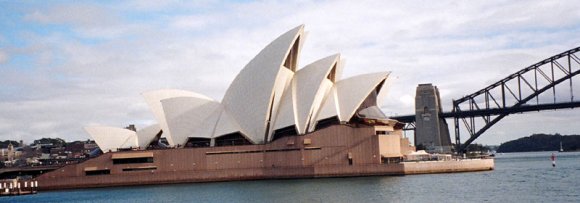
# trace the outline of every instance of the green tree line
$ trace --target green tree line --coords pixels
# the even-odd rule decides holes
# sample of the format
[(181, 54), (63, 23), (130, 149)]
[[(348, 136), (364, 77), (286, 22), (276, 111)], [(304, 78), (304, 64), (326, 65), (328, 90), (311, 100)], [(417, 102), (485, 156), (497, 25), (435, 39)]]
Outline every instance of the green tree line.
[(560, 143), (562, 143), (562, 147), (564, 151), (576, 151), (580, 150), (580, 135), (571, 135), (549, 134), (533, 134), (533, 135), (526, 137), (521, 138), (504, 143), (499, 146), (497, 152), (520, 152), (543, 151), (556, 151), (560, 150)]

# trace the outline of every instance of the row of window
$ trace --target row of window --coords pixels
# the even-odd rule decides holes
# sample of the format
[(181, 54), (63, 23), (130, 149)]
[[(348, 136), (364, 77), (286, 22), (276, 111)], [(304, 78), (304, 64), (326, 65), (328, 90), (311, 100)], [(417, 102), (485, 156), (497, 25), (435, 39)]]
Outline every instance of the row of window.
[(121, 164), (130, 164), (147, 163), (153, 163), (153, 157), (139, 157), (137, 158), (129, 158), (117, 159), (113, 159), (113, 163), (114, 165)]
[[(104, 175), (108, 175), (111, 173), (110, 169), (103, 169), (101, 170), (93, 170), (85, 171), (85, 175), (87, 176)], [(129, 168), (124, 168), (121, 170), (125, 172), (136, 171), (146, 171), (155, 170), (158, 168), (155, 166), (149, 166), (151, 167), (147, 167)]]

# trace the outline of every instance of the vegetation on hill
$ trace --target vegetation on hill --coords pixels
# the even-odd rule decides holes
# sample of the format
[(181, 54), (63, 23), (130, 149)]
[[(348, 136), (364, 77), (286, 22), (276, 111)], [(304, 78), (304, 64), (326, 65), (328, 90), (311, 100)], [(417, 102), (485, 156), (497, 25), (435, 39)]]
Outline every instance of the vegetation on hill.
[(11, 145), (12, 143), (13, 147), (17, 147), (19, 146), (19, 142), (12, 140), (6, 140), (4, 141), (0, 141), (0, 148), (7, 148), (10, 143)]
[[(67, 142), (63, 139), (59, 138), (43, 138), (35, 140), (29, 145), (34, 145), (38, 144), (43, 145), (51, 145), (51, 147), (65, 147), (68, 145), (72, 144), (76, 144), (80, 142), (89, 142), (90, 140), (83, 141), (79, 141)], [(11, 144), (15, 147), (20, 147), (20, 143), (18, 141), (12, 140), (7, 140), (3, 141), (0, 141), (0, 149), (5, 148), (7, 148), (9, 144)]]
[(526, 137), (521, 138), (514, 140), (501, 144), (497, 150), (497, 152), (520, 152), (543, 151), (556, 151), (560, 150), (560, 143), (562, 143), (562, 147), (564, 151), (576, 151), (580, 150), (580, 135), (576, 135), (544, 134), (533, 134), (533, 135)]

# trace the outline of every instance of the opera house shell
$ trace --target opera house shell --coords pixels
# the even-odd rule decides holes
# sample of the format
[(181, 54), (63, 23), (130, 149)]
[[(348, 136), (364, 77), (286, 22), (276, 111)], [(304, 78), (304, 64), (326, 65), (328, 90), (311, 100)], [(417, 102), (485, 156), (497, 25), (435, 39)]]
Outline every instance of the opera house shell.
[(304, 38), (304, 26), (301, 25), (283, 34), (268, 45), (243, 68), (228, 88), (221, 102), (200, 94), (183, 90), (167, 89), (142, 93), (158, 123), (136, 132), (126, 129), (103, 126), (92, 126), (84, 128), (95, 140), (103, 152), (113, 152), (120, 149), (135, 148), (144, 149), (160, 135), (166, 138), (168, 144), (173, 147), (202, 146), (222, 146), (232, 143), (264, 144), (283, 136), (308, 134), (316, 130), (318, 126), (330, 123), (347, 123), (357, 114), (363, 113), (382, 119), (386, 119), (378, 106), (387, 86), (386, 81), (389, 77), (389, 72), (372, 73), (341, 79), (343, 64), (340, 54), (330, 55), (298, 69), (299, 58)]

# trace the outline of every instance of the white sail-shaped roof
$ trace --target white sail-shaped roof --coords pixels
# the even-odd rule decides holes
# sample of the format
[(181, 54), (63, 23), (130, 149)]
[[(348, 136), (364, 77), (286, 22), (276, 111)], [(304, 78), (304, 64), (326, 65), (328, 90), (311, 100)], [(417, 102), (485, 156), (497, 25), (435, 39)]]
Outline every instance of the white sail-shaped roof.
[[(318, 120), (317, 119), (324, 109), (324, 105), (327, 100), (333, 100), (328, 97), (332, 97), (331, 92), (333, 91), (334, 83), (329, 80), (324, 80), (322, 84), (321, 85), (320, 90), (324, 90), (319, 94), (323, 96), (324, 97), (317, 97), (317, 99), (321, 99), (313, 102), (318, 106), (314, 106), (313, 111), (308, 121), (307, 132), (311, 132), (315, 130), (314, 129)], [(335, 106), (335, 111), (333, 112), (338, 112), (336, 109), (337, 106)]]
[(384, 100), (386, 97), (386, 96), (388, 93), (393, 81), (393, 79), (386, 79), (383, 83), (381, 88), (380, 89), (376, 99), (377, 103), (377, 105), (379, 108), (384, 104)]
[[(218, 121), (215, 127), (215, 130), (213, 134), (213, 138), (215, 138), (219, 137), (223, 135), (239, 132), (241, 132), (241, 128), (237, 122), (230, 116), (228, 112), (227, 112), (222, 107), (222, 111), (221, 113)], [(252, 140), (247, 139), (250, 141)]]
[(291, 89), (293, 79), (292, 78), (296, 75), (290, 70), (282, 67), (279, 81), (274, 88), (275, 92), (280, 92), (275, 94), (272, 100), (272, 104), (273, 102), (272, 108), (270, 112), (270, 119), (267, 123), (267, 132), (267, 136), (270, 136), (275, 126), (274, 126), (278, 117), (277, 116), (281, 110), (281, 109), (286, 101), (292, 102), (292, 99), (288, 99), (288, 97), (294, 97), (292, 93), (287, 93), (287, 89)]
[(270, 123), (277, 110), (284, 91), (286, 86), (292, 78), (292, 74), (296, 69), (300, 50), (301, 36), (303, 32), (303, 24), (287, 32), (279, 37), (268, 45), (254, 58), (243, 68), (231, 84), (223, 98), (222, 103), (232, 118), (236, 120), (241, 128), (243, 133), (254, 143), (263, 143), (266, 137)]
[(167, 120), (167, 124), (175, 145), (185, 145), (189, 137), (204, 138), (209, 138), (213, 137), (214, 128), (219, 118), (222, 108), (221, 104), (216, 101), (192, 97), (178, 97), (176, 98), (170, 98), (161, 101), (163, 109)]
[(340, 57), (339, 53), (322, 59), (300, 70), (297, 79), (296, 87), (297, 99), (296, 104), (298, 121), (299, 133), (306, 133), (308, 127), (316, 117), (322, 105), (324, 100), (334, 84), (336, 75), (336, 71)]
[[(308, 130), (309, 132), (314, 130), (317, 122), (321, 120), (329, 118), (334, 116), (338, 116), (339, 109), (338, 98), (336, 89), (335, 84), (331, 87), (326, 94), (321, 106), (319, 109), (318, 113), (312, 121)], [(343, 69), (346, 62), (346, 59), (341, 59), (338, 63), (336, 67), (335, 73), (335, 83), (341, 80)]]
[(307, 133), (308, 125), (312, 123), (311, 121), (315, 119), (324, 99), (334, 84), (337, 64), (339, 60), (339, 54), (335, 54), (324, 58), (314, 62), (297, 71), (291, 84), (285, 92), (280, 111), (276, 118), (275, 129), (279, 129), (290, 126), (295, 125), (299, 134)]
[(339, 116), (339, 111), (340, 111), (339, 107), (338, 98), (336, 87), (337, 86), (333, 86), (329, 91), (328, 94), (324, 100), (316, 120), (318, 121), (329, 118), (335, 116)]
[(138, 144), (139, 148), (144, 149), (146, 149), (153, 140), (155, 140), (161, 129), (159, 124), (154, 124), (137, 131), (136, 133), (138, 140)]
[[(259, 144), (272, 140), (273, 131), (293, 126), (298, 134), (302, 134), (314, 131), (318, 121), (336, 116), (340, 122), (348, 122), (358, 109), (363, 109), (362, 114), (379, 115), (383, 97), (386, 93), (388, 72), (376, 73), (357, 76), (342, 80), (340, 79), (344, 62), (337, 53), (312, 63), (297, 71), (299, 53), (305, 39), (304, 26), (301, 25), (283, 34), (269, 44), (245, 66), (235, 78), (226, 92), (221, 103), (203, 95), (187, 91), (171, 89), (159, 90), (142, 93), (159, 124), (151, 126), (137, 132), (119, 128), (103, 127), (90, 127), (86, 129), (97, 142), (103, 151), (114, 150), (118, 148), (135, 147), (145, 148), (162, 131), (170, 145), (185, 145), (189, 138), (204, 138), (213, 139), (233, 133), (239, 133), (252, 143)], [(281, 135), (286, 135), (294, 132), (283, 130)]]
[(338, 99), (339, 107), (339, 120), (346, 122), (351, 118), (362, 103), (369, 95), (379, 85), (388, 78), (390, 72), (378, 72), (380, 73), (375, 73), (360, 75), (345, 79), (340, 81), (336, 83), (336, 87)]
[(286, 88), (284, 91), (284, 94), (281, 100), (279, 108), (275, 117), (275, 121), (273, 123), (273, 128), (270, 129), (267, 142), (273, 139), (273, 135), (275, 131), (285, 127), (288, 127), (297, 123), (296, 111), (295, 102), (295, 93), (292, 92), (296, 90), (296, 88), (294, 88), (296, 80), (292, 80), (290, 84)]
[(114, 127), (104, 126), (88, 126), (90, 127), (85, 127), (85, 131), (90, 134), (97, 144), (101, 150), (105, 153), (110, 151), (114, 152), (122, 148), (135, 148), (139, 146), (138, 141), (137, 134), (133, 131), (127, 129)]
[(371, 106), (366, 108), (365, 108), (358, 111), (357, 114), (357, 115), (362, 116), (365, 118), (375, 119), (379, 119), (388, 120), (388, 118), (381, 110), (378, 106)]
[(163, 131), (163, 137), (167, 137), (166, 138), (170, 146), (174, 145), (173, 139), (167, 125), (166, 117), (161, 104), (161, 100), (178, 97), (193, 97), (202, 99), (211, 100), (209, 97), (196, 93), (188, 91), (183, 90), (171, 89), (161, 89), (163, 90), (158, 90), (146, 92), (142, 94), (154, 115), (160, 126)]

